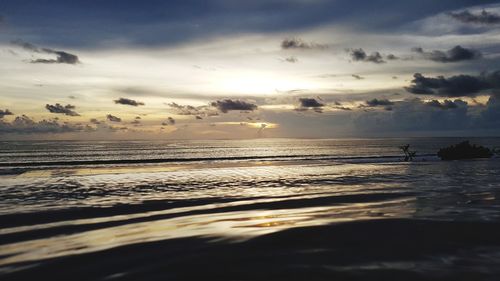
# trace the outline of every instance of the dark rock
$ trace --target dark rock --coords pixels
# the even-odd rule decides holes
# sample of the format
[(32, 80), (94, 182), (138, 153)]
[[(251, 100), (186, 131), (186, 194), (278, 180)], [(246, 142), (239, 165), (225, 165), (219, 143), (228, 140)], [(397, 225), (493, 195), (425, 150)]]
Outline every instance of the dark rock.
[(471, 145), (468, 140), (445, 148), (440, 149), (437, 154), (442, 160), (455, 160), (464, 159), (485, 158), (490, 158), (493, 156), (493, 152), (489, 149), (485, 147), (481, 146)]

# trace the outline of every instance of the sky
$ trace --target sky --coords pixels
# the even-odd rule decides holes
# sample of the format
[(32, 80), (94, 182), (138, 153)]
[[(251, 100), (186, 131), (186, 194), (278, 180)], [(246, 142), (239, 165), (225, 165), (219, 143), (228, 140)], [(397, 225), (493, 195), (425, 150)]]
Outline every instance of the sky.
[(0, 8), (0, 139), (19, 140), (44, 139), (202, 139), (297, 138), (453, 136), (500, 136), (500, 2), (483, 0), (356, 1), (352, 0), (231, 0), (136, 1), (90, 0), (1, 0)]

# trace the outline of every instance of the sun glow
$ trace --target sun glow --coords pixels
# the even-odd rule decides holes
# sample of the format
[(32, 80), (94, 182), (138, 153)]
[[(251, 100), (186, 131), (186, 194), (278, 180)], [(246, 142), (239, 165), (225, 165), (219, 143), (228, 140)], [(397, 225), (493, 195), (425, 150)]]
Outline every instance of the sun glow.
[(271, 74), (271, 75), (260, 73), (250, 73), (244, 74), (231, 75), (220, 80), (217, 86), (221, 88), (224, 92), (247, 94), (273, 94), (282, 91), (286, 91), (305, 88), (314, 88), (313, 83), (298, 79), (294, 80), (281, 77), (279, 78)]

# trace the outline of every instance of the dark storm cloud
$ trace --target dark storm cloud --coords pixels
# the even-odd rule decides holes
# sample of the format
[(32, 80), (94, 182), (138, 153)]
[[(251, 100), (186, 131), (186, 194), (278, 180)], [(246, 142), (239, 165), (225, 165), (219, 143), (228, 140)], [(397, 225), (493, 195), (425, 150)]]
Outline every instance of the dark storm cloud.
[(116, 116), (109, 114), (106, 116), (108, 118), (106, 119), (112, 122), (121, 122), (122, 120), (122, 119)]
[(449, 13), (448, 15), (457, 20), (461, 22), (466, 23), (486, 25), (495, 25), (500, 24), (500, 15), (493, 13), (488, 12), (484, 10), (480, 13), (476, 14), (472, 13), (467, 10), (464, 11), (455, 13)]
[(50, 112), (53, 113), (60, 114), (64, 114), (70, 116), (81, 116), (76, 112), (74, 111), (75, 107), (76, 106), (68, 104), (64, 106), (58, 103), (57, 103), (54, 105), (46, 104), (45, 108)]
[(120, 98), (116, 100), (113, 101), (117, 104), (127, 105), (134, 106), (140, 106), (145, 104), (142, 102), (138, 102), (138, 101), (126, 98)]
[(236, 110), (241, 111), (253, 111), (257, 109), (259, 107), (255, 104), (240, 100), (222, 99), (224, 100), (219, 100), (211, 103), (211, 106), (216, 108), (220, 111), (224, 113), (227, 113), (228, 111), (232, 111)]
[(391, 101), (387, 99), (378, 99), (374, 98), (374, 99), (366, 101), (366, 106), (371, 107), (385, 106), (389, 106), (394, 105), (394, 102)]
[(0, 119), (4, 117), (5, 116), (9, 115), (13, 115), (13, 113), (9, 110), (8, 109), (2, 110), (0, 108)]
[(350, 49), (349, 52), (350, 56), (353, 61), (359, 61), (370, 62), (378, 64), (384, 63), (386, 62), (383, 58), (381, 54), (377, 51), (374, 52), (369, 55), (362, 49), (360, 48), (358, 49)]
[(455, 109), (459, 107), (459, 106), (463, 106), (467, 105), (467, 102), (464, 101), (459, 99), (457, 99), (453, 101), (451, 100), (445, 100), (442, 102), (437, 101), (439, 100), (434, 100), (427, 102), (424, 103), (425, 105), (441, 109), (445, 110), (448, 109)]
[(19, 40), (12, 41), (12, 43), (23, 48), (24, 49), (32, 52), (39, 53), (53, 54), (56, 55), (56, 59), (35, 59), (31, 60), (31, 63), (44, 63), (51, 64), (49, 63), (68, 64), (76, 64), (80, 63), (78, 56), (63, 51), (59, 51), (48, 48), (40, 48), (30, 43)]
[[(120, 10), (115, 1), (63, 0), (51, 0), (49, 6), (46, 1), (32, 0), (23, 0), (21, 9), (19, 0), (2, 0), (2, 14), (9, 17), (9, 22), (16, 24), (16, 35), (25, 38), (39, 38), (40, 43), (61, 46), (78, 46), (78, 48), (96, 48), (104, 45), (108, 47), (115, 42), (125, 42), (130, 45), (155, 46), (213, 38), (222, 35), (226, 36), (249, 33), (253, 34), (266, 33), (293, 32), (331, 24), (342, 24), (360, 29), (382, 31), (386, 32), (397, 29), (416, 20), (447, 11), (463, 9), (475, 5), (498, 3), (498, 0), (440, 0), (437, 5), (435, 0), (405, 1), (392, 1), (389, 6), (386, 0), (364, 1), (362, 5), (354, 1), (344, 0), (331, 1), (275, 0), (236, 1), (216, 0), (212, 1), (190, 0), (178, 0), (164, 1), (158, 0), (142, 1), (126, 0), (120, 1)], [(158, 36), (166, 33), (170, 36)], [(76, 32), (78, 36), (70, 36)]]
[(0, 133), (24, 134), (41, 133), (59, 133), (76, 132), (80, 132), (86, 130), (86, 127), (79, 125), (74, 125), (67, 123), (60, 124), (56, 119), (48, 120), (35, 121), (29, 117), (25, 115), (21, 115), (16, 117), (12, 122), (5, 122), (0, 120)]
[(284, 39), (281, 43), (281, 48), (284, 49), (304, 49), (302, 50), (309, 49), (324, 49), (328, 48), (328, 46), (324, 44), (318, 44), (313, 42), (311, 43), (306, 42), (301, 39), (297, 38), (286, 38), (288, 39)]
[(433, 95), (447, 97), (457, 97), (468, 96), (473, 97), (478, 95), (482, 92), (488, 90), (500, 90), (500, 71), (495, 71), (497, 72), (483, 74), (479, 76), (461, 75), (454, 76), (447, 78), (440, 76), (434, 78), (426, 77), (419, 73), (415, 73), (410, 86), (404, 88), (409, 92), (414, 94), (429, 95)]
[(458, 45), (447, 51), (434, 50), (429, 52), (424, 51), (421, 47), (413, 48), (412, 50), (417, 53), (421, 55), (426, 59), (438, 62), (446, 63), (451, 62), (456, 62), (470, 60), (478, 59), (482, 57), (482, 55), (480, 51), (465, 48), (459, 45)]

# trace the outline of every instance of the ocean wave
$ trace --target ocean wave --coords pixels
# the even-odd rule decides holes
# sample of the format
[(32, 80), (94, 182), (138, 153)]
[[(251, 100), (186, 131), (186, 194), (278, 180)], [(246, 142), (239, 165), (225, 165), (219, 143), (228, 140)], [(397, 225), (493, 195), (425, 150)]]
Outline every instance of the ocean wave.
[[(0, 162), (0, 167), (43, 167), (56, 166), (60, 167), (71, 166), (109, 165), (134, 164), (151, 164), (174, 163), (197, 162), (239, 161), (247, 161), (256, 160), (260, 161), (264, 160), (273, 161), (287, 161), (294, 160), (298, 161), (317, 160), (344, 161), (375, 162), (402, 161), (402, 157), (395, 155), (363, 156), (345, 156), (323, 155), (285, 155), (263, 156), (238, 156), (216, 157), (179, 158), (165, 158), (143, 159), (101, 159), (85, 160), (63, 161), (18, 162)], [(414, 160), (434, 160), (438, 158), (433, 154), (424, 154), (419, 156)]]

